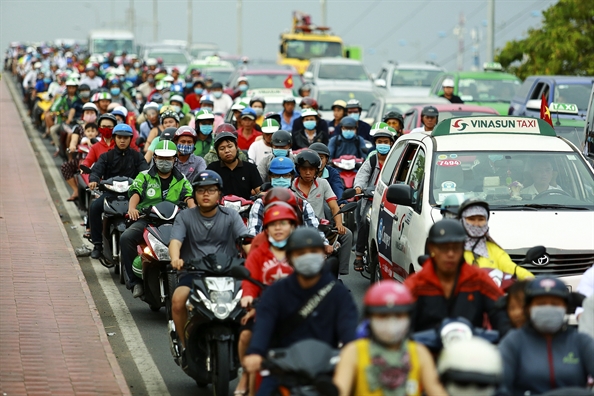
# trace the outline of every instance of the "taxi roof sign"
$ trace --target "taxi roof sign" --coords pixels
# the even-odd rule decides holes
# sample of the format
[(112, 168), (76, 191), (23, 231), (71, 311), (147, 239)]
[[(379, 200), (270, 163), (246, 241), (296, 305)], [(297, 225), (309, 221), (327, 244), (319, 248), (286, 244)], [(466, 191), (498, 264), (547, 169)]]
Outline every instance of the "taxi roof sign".
[(487, 62), (483, 64), (483, 69), (486, 71), (502, 71), (503, 69), (502, 65), (498, 62)]
[(446, 119), (438, 124), (432, 132), (432, 136), (440, 136), (470, 134), (528, 134), (535, 135), (556, 136), (554, 129), (547, 123), (543, 120), (535, 118), (525, 117), (503, 116), (469, 116), (467, 117), (458, 117)]
[(549, 111), (552, 113), (575, 114), (578, 114), (578, 107), (576, 104), (560, 103), (553, 103), (555, 102), (551, 103), (549, 107)]
[(256, 89), (250, 89), (246, 92), (246, 96), (250, 97), (253, 96), (280, 96), (284, 97), (288, 96), (292, 96), (293, 93), (291, 89), (273, 88), (258, 88)]

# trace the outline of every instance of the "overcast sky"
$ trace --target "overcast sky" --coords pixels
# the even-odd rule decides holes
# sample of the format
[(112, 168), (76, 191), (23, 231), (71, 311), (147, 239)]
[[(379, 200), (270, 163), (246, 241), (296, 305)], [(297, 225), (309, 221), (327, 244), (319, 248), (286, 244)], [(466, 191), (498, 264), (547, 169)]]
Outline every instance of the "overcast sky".
[[(475, 28), (484, 41), (479, 44), (481, 65), (485, 60), (485, 50), (487, 7), (488, 0), (357, 0), (327, 0), (328, 25), (349, 45), (358, 45), (364, 48), (364, 61), (371, 72), (377, 72), (381, 63), (389, 59), (403, 62), (431, 60), (449, 69), (455, 69), (458, 40), (453, 33), (462, 12), (466, 16), (464, 66), (470, 68), (473, 61), (471, 30)], [(130, 3), (134, 3), (136, 18), (136, 38), (140, 42), (153, 42), (153, 0), (105, 0), (97, 1), (75, 0), (0, 0), (0, 45), (3, 51), (10, 41), (39, 41), (60, 38), (86, 39), (88, 31), (97, 28), (132, 29), (128, 12)], [(279, 43), (279, 34), (290, 27), (292, 10), (299, 10), (311, 14), (314, 23), (321, 24), (321, 0), (243, 0), (242, 29), (243, 53), (251, 57), (275, 59)], [(222, 50), (235, 53), (237, 49), (237, 0), (193, 0), (193, 42), (206, 41), (218, 43)], [(539, 26), (542, 20), (542, 11), (557, 1), (553, 0), (495, 0), (496, 14), (496, 48), (500, 48), (508, 41), (523, 36), (529, 27)], [(158, 16), (158, 39), (187, 39), (187, 0), (157, 0)]]

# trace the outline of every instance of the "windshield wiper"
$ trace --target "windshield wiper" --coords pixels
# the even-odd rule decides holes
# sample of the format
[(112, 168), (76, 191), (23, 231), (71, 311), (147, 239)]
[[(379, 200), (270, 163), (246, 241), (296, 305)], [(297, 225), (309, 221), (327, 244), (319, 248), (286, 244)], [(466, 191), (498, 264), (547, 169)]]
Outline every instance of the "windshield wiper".
[(572, 206), (568, 205), (556, 204), (527, 204), (525, 205), (514, 205), (494, 208), (495, 210), (522, 209), (536, 210), (541, 209), (557, 209), (578, 210), (589, 210), (588, 208), (584, 207)]

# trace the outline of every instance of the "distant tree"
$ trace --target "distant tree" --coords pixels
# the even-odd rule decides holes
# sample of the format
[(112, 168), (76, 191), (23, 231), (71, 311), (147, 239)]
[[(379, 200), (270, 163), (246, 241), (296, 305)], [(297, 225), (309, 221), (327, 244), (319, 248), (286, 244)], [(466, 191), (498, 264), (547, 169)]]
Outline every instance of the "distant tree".
[(540, 74), (547, 75), (565, 75), (590, 76), (594, 75), (594, 0), (561, 0), (543, 12), (544, 19), (541, 28), (528, 30), (527, 38), (508, 42), (495, 58), (508, 71), (523, 79), (528, 76)]

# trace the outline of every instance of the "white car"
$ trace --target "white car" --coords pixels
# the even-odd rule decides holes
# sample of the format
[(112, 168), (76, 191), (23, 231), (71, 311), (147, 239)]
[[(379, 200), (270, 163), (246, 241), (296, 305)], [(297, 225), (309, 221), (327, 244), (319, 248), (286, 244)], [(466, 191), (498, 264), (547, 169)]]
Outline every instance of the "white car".
[(448, 119), (441, 122), (432, 133), (412, 133), (399, 138), (387, 158), (380, 175), (370, 216), (369, 248), (370, 270), (373, 279), (394, 278), (400, 281), (420, 269), (417, 258), (425, 253), (425, 243), (429, 228), (441, 218), (440, 205), (447, 196), (455, 194), (464, 199), (475, 197), (487, 201), (490, 207), (489, 233), (517, 264), (521, 262), (530, 247), (544, 245), (548, 254), (522, 266), (536, 275), (553, 275), (561, 278), (574, 290), (581, 276), (594, 262), (594, 172), (578, 148), (569, 141), (556, 135), (554, 130), (544, 121), (532, 118), (503, 116), (475, 116)]

